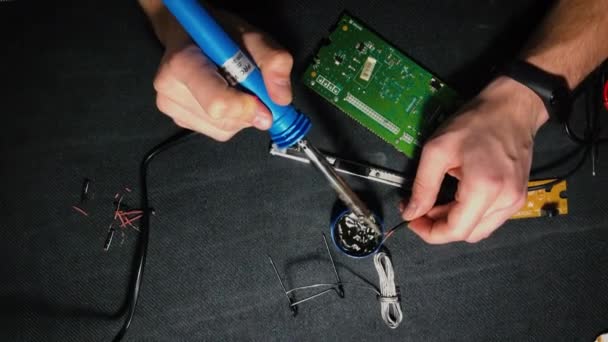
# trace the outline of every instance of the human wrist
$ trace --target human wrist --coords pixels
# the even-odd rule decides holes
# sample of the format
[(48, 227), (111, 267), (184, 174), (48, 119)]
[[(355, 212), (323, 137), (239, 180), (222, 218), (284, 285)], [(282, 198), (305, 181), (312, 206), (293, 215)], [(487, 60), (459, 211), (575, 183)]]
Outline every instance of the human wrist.
[[(567, 120), (571, 110), (572, 98), (572, 92), (565, 77), (563, 75), (550, 72), (525, 60), (518, 59), (506, 65), (501, 71), (501, 75), (504, 75), (527, 87), (536, 94), (543, 103), (550, 120), (561, 123)], [(541, 114), (541, 124), (546, 121)]]
[(511, 108), (508, 114), (519, 125), (530, 130), (533, 136), (541, 126), (549, 120), (549, 115), (545, 106), (541, 98), (532, 90), (526, 86), (506, 76), (499, 76), (490, 83), (480, 94), (481, 98), (488, 101), (495, 101), (498, 103), (503, 103)]

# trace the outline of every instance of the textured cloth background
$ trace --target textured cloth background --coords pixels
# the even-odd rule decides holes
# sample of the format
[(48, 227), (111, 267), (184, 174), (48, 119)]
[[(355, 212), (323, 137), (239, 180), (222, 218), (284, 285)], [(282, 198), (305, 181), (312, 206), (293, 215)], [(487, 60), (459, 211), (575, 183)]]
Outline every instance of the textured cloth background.
[[(326, 232), (335, 196), (318, 175), (299, 163), (268, 156), (268, 134), (248, 129), (224, 145), (199, 136), (159, 157), (150, 169), (150, 200), (157, 213), (151, 220), (151, 239), (141, 301), (127, 341), (208, 340), (303, 341), (368, 340), (431, 341), (438, 340), (589, 341), (608, 327), (608, 204), (603, 196), (608, 184), (608, 159), (602, 151), (598, 177), (592, 178), (589, 163), (569, 181), (570, 215), (561, 217), (509, 222), (483, 243), (428, 246), (406, 229), (398, 232), (388, 243), (401, 293), (405, 319), (397, 330), (389, 330), (380, 319), (379, 304), (370, 292), (347, 287), (345, 300), (331, 294), (301, 305), (299, 315), (293, 319), (266, 256), (272, 254), (289, 288), (333, 280), (320, 232)], [(162, 51), (135, 1), (77, 1), (70, 5), (48, 2), (35, 5), (19, 0), (0, 3), (0, 110), (2, 114), (0, 141), (0, 340), (6, 341), (109, 341), (123, 323), (116, 315), (125, 299), (137, 232), (128, 230), (122, 246), (120, 233), (107, 253), (101, 250), (111, 218), (113, 195), (127, 185), (135, 189), (124, 201), (138, 206), (138, 164), (145, 151), (176, 130), (173, 123), (155, 109), (152, 81)], [(508, 1), (378, 1), (264, 0), (242, 5), (230, 1), (225, 4), (274, 36), (294, 54), (295, 103), (313, 119), (311, 138), (319, 147), (345, 157), (367, 161), (400, 170), (413, 170), (406, 158), (302, 86), (298, 80), (316, 45), (346, 9), (468, 96), (485, 82), (493, 66), (513, 55), (548, 8), (548, 2)], [(391, 187), (347, 179), (383, 216), (389, 226), (398, 222), (397, 201), (404, 195)], [(556, 127), (546, 126), (537, 137), (535, 165), (552, 160), (575, 147)], [(355, 260), (334, 254), (344, 281), (377, 280), (371, 259)], [(78, 203), (83, 176), (91, 178), (93, 199), (85, 205), (89, 218), (74, 212), (70, 206)], [(579, 103), (576, 116), (583, 114)]]

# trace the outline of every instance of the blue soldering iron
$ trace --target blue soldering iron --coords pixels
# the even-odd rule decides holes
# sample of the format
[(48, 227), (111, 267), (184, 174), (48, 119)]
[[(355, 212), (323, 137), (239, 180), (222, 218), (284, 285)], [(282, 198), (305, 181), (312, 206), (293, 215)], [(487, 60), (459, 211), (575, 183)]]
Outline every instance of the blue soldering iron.
[(377, 234), (381, 234), (380, 229), (373, 220), (373, 215), (367, 207), (344, 181), (339, 177), (320, 152), (304, 138), (312, 126), (309, 118), (296, 110), (292, 105), (282, 106), (273, 102), (267, 92), (260, 70), (255, 64), (226, 33), (209, 13), (195, 0), (163, 0), (164, 4), (180, 23), (209, 59), (222, 68), (230, 83), (240, 85), (256, 95), (271, 111), (273, 118), (273, 124), (269, 130), (272, 141), (279, 148), (286, 148), (297, 144), (306, 154), (316, 168), (321, 171), (347, 207), (361, 219), (361, 223), (373, 229)]
[(241, 85), (257, 96), (269, 109), (273, 117), (273, 123), (269, 131), (273, 142), (280, 148), (285, 148), (293, 145), (304, 137), (311, 127), (311, 122), (307, 117), (295, 110), (292, 105), (280, 106), (273, 102), (268, 94), (260, 71), (254, 63), (227, 34), (201, 5), (195, 0), (164, 0), (164, 3), (209, 59), (222, 68), (230, 83)]

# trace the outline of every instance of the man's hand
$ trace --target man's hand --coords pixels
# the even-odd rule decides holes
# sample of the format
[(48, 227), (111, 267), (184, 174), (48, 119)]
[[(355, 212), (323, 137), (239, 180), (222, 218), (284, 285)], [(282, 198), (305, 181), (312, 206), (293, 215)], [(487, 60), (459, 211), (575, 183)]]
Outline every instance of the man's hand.
[[(510, 79), (502, 77), (495, 80), (488, 86), (451, 121), (429, 140), (423, 149), (410, 202), (402, 204), (403, 218), (410, 221), (410, 228), (428, 243), (445, 243), (456, 241), (476, 242), (488, 236), (513, 214), (521, 208), (527, 195), (527, 183), (531, 166), (533, 138), (538, 128), (548, 119), (548, 115), (539, 97), (526, 87)], [(608, 57), (608, 44), (597, 44), (608, 35), (608, 0), (562, 0), (558, 2), (522, 53), (521, 58), (548, 72), (565, 77), (572, 90), (598, 65)], [(446, 205), (434, 206), (441, 182), (446, 173), (460, 180), (454, 201)]]
[[(227, 141), (243, 128), (252, 126), (262, 130), (270, 129), (272, 122), (272, 116), (268, 109), (255, 97), (231, 87), (220, 74), (217, 68), (190, 39), (187, 34), (158, 0), (140, 1), (141, 5), (148, 14), (159, 38), (165, 46), (165, 53), (154, 81), (154, 87), (157, 92), (156, 103), (160, 111), (171, 117), (177, 125), (203, 133), (218, 141)], [(276, 44), (268, 37), (253, 28), (242, 20), (226, 12), (217, 11), (213, 13), (221, 24), (254, 60), (261, 70), (267, 89), (272, 100), (278, 104), (285, 105), (290, 103), (292, 99), (290, 77), (293, 60), (291, 55)]]
[[(527, 184), (532, 158), (533, 139), (537, 130), (547, 117), (542, 101), (528, 88), (508, 78), (498, 78), (487, 87), (455, 117), (442, 128), (424, 146), (409, 202), (402, 205), (404, 219), (410, 221), (409, 227), (426, 242), (436, 244), (458, 241), (476, 242), (488, 236), (498, 227), (523, 206), (527, 192)], [(445, 173), (455, 177), (459, 182), (454, 202), (443, 205), (434, 206)]]

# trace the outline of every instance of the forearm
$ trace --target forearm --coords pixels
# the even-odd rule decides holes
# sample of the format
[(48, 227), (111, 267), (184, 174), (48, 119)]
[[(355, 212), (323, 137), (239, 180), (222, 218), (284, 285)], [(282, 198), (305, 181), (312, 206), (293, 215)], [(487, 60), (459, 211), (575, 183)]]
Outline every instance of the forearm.
[(608, 56), (608, 45), (606, 41), (608, 34), (608, 0), (560, 0), (541, 25), (540, 29), (534, 34), (522, 56), (528, 61), (546, 71), (565, 77), (571, 89), (575, 87), (596, 67)]

